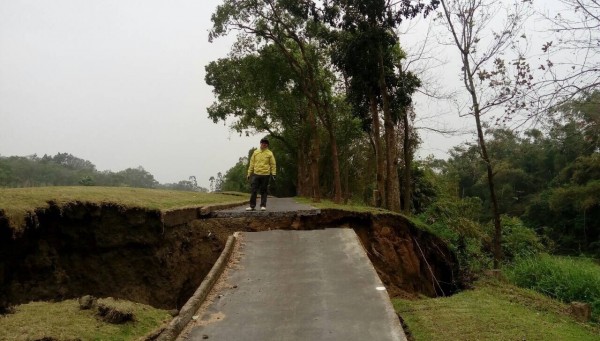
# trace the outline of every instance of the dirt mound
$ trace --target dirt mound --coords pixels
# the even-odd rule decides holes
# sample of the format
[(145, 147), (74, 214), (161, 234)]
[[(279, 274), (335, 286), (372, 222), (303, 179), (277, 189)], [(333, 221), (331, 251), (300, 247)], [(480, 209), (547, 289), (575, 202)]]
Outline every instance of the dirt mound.
[(430, 296), (451, 294), (459, 288), (456, 259), (441, 240), (413, 226), (401, 216), (360, 214), (334, 210), (325, 210), (318, 216), (295, 216), (223, 218), (198, 217), (192, 218), (170, 216), (169, 221), (178, 223), (169, 225), (159, 211), (136, 209), (126, 209), (112, 205), (100, 205), (76, 203), (61, 207), (53, 205), (30, 215), (24, 227), (17, 232), (8, 226), (8, 220), (0, 217), (0, 311), (11, 305), (37, 300), (59, 300), (90, 295), (97, 297), (114, 297), (151, 305), (162, 309), (179, 309), (193, 293), (216, 261), (229, 235), (236, 231), (256, 231), (276, 229), (312, 229), (343, 226), (355, 230), (384, 283), (392, 296), (422, 294)]
[(108, 323), (115, 324), (120, 324), (135, 320), (134, 319), (134, 314), (130, 311), (124, 311), (117, 308), (113, 307), (103, 304), (98, 304), (98, 314), (102, 320)]

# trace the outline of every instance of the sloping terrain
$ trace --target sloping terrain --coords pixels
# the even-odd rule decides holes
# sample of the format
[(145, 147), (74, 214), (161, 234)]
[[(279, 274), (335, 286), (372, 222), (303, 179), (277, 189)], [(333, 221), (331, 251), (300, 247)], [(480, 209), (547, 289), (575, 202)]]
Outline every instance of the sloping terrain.
[(382, 280), (392, 296), (411, 296), (417, 294), (431, 296), (452, 294), (458, 288), (456, 259), (440, 239), (413, 226), (408, 220), (396, 215), (373, 215), (325, 209), (317, 216), (282, 215), (272, 216), (268, 214), (233, 218), (222, 218), (199, 214), (197, 209), (174, 210), (166, 214), (158, 210), (127, 208), (110, 204), (75, 203), (53, 205), (30, 213), (23, 228), (17, 230), (10, 226), (9, 220), (0, 212), (0, 309), (34, 300), (60, 300), (90, 294), (96, 296), (121, 298), (166, 309), (179, 309), (191, 295), (215, 262), (228, 236), (235, 231), (257, 231), (277, 229), (317, 229), (331, 227), (347, 227), (355, 230)]

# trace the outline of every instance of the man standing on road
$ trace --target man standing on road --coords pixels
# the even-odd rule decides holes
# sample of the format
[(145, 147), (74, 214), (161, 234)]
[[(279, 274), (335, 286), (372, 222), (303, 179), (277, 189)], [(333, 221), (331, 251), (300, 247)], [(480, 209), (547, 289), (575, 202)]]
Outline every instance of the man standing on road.
[(274, 155), (269, 149), (269, 141), (264, 138), (260, 140), (260, 149), (255, 150), (250, 159), (247, 175), (247, 179), (251, 181), (251, 191), (250, 206), (245, 210), (250, 211), (255, 210), (257, 196), (257, 192), (260, 191), (261, 199), (260, 210), (264, 211), (266, 210), (267, 196), (267, 191), (270, 177), (276, 178), (276, 163)]

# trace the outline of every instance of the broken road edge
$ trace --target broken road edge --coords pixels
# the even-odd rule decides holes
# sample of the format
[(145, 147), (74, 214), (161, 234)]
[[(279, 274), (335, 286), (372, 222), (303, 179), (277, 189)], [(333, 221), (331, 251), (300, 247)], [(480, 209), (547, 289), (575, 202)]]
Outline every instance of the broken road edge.
[(193, 316), (205, 300), (207, 296), (220, 276), (228, 262), (237, 238), (237, 232), (229, 237), (221, 254), (215, 263), (198, 288), (182, 308), (177, 316), (163, 329), (162, 328), (154, 332), (154, 335), (146, 338), (146, 340), (171, 341), (175, 340), (186, 326), (192, 319)]

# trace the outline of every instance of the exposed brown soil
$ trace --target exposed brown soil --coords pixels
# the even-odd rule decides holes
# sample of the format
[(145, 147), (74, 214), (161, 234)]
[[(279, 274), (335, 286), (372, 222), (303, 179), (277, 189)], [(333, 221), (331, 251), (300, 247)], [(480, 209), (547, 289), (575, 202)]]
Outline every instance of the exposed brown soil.
[(11, 305), (37, 300), (60, 300), (88, 295), (121, 298), (166, 309), (179, 309), (193, 293), (219, 256), (228, 236), (237, 231), (257, 231), (277, 229), (312, 229), (341, 226), (355, 229), (391, 296), (413, 296), (419, 294), (430, 296), (451, 294), (459, 288), (456, 258), (438, 238), (413, 226), (401, 216), (362, 214), (328, 209), (315, 216), (260, 216), (237, 218), (203, 218), (183, 219), (187, 211), (171, 212), (168, 218), (156, 210), (128, 209), (116, 206), (75, 203), (62, 207), (52, 205), (47, 209), (41, 209), (30, 215), (24, 228), (16, 232), (0, 212), (0, 313)]

